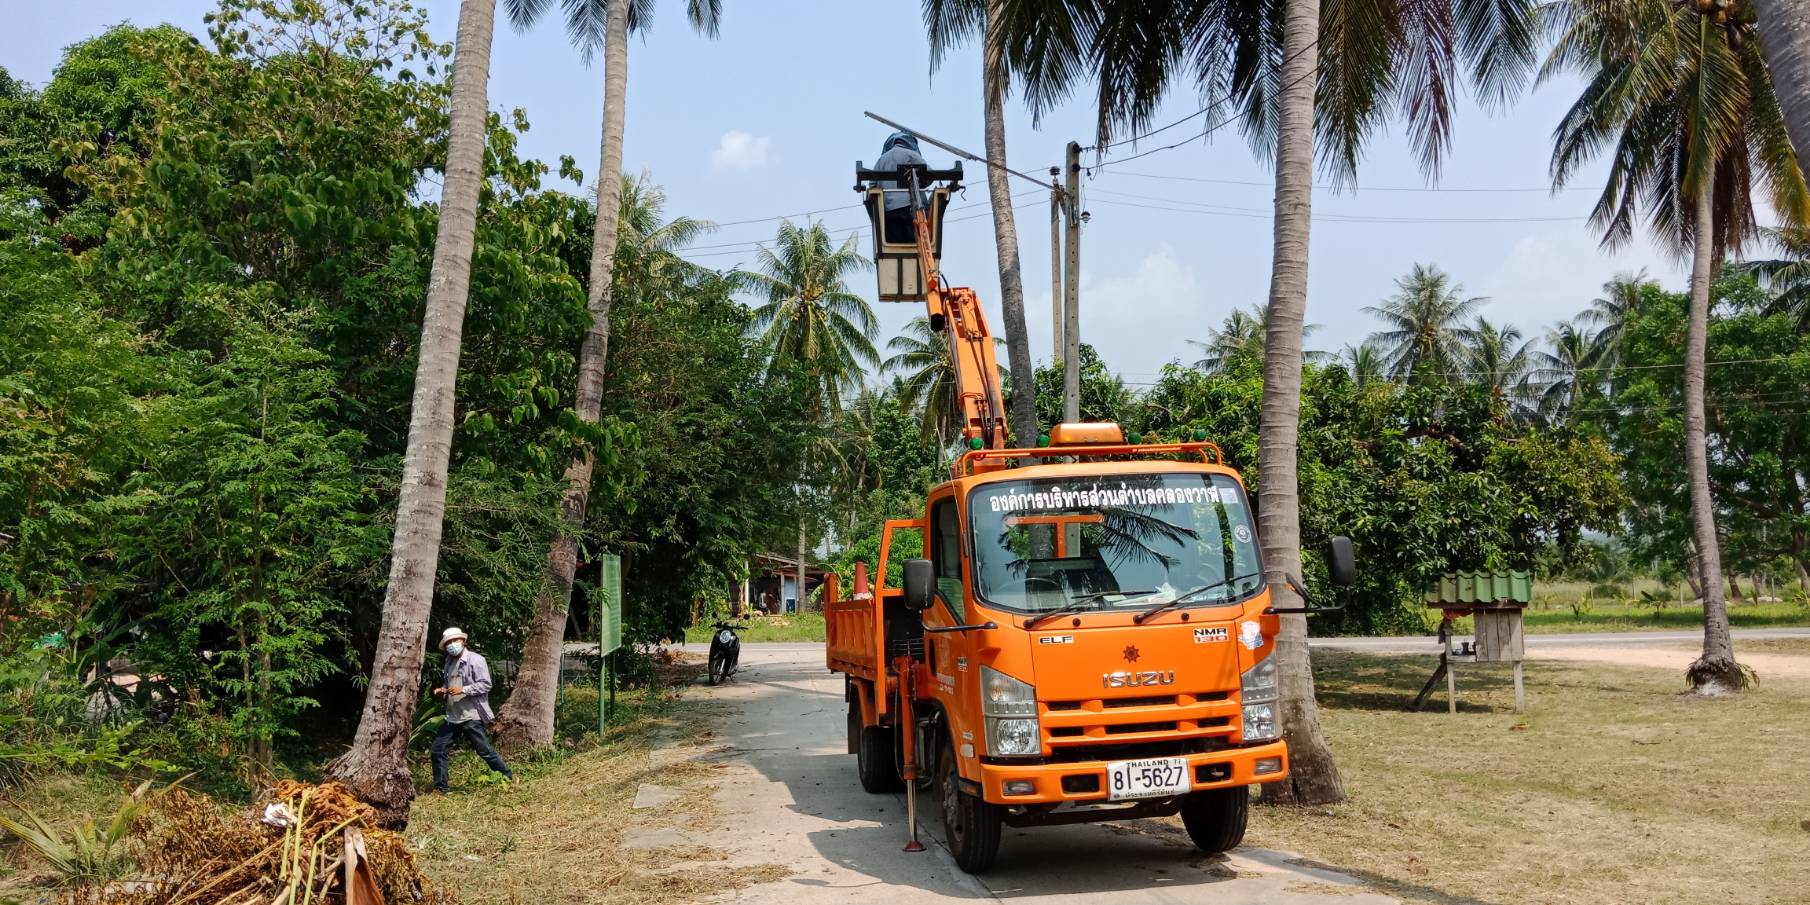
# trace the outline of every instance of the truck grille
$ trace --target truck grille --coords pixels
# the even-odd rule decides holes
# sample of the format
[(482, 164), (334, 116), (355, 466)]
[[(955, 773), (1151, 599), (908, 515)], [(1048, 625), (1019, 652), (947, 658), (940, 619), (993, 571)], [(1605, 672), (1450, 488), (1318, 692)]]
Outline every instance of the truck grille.
[(1140, 743), (1229, 736), (1233, 730), (1238, 710), (1229, 690), (1177, 694), (1043, 702), (1040, 706), (1040, 722), (1045, 739), (1053, 750), (1080, 745)]

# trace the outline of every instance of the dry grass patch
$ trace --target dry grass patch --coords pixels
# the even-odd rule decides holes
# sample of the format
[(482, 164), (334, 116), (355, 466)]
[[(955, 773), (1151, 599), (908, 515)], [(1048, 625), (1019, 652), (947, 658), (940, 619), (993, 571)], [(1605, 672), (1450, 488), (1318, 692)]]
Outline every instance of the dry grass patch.
[(1778, 680), (1736, 700), (1702, 701), (1679, 695), (1683, 678), (1653, 671), (1587, 664), (1529, 663), (1530, 712), (1524, 719), (1513, 714), (1506, 670), (1460, 672), (1460, 713), (1448, 717), (1441, 699), (1419, 714), (1405, 708), (1433, 665), (1432, 658), (1314, 652), (1324, 720), (1351, 798), (1341, 806), (1301, 813), (1254, 809), (1249, 843), (1294, 851), (1356, 875), (1372, 887), (1420, 903), (1675, 903), (1681, 905), (1802, 902), (1810, 883), (1809, 834), (1810, 786), (1803, 778), (1803, 752), (1810, 747), (1810, 682)]
[[(788, 875), (780, 866), (730, 867), (724, 853), (696, 844), (633, 848), (628, 834), (654, 826), (698, 826), (716, 819), (709, 781), (717, 772), (715, 765), (684, 761), (656, 766), (650, 763), (649, 752), (661, 745), (694, 743), (705, 736), (706, 705), (666, 697), (654, 705), (625, 710), (626, 720), (612, 728), (602, 744), (553, 762), (518, 766), (524, 783), (419, 799), (407, 834), (433, 879), (457, 890), (461, 902), (548, 905), (579, 903), (654, 905), (688, 902)], [(659, 810), (631, 808), (636, 792), (644, 782), (675, 788), (682, 794)], [(468, 759), (455, 774), (454, 788), (483, 768)]]

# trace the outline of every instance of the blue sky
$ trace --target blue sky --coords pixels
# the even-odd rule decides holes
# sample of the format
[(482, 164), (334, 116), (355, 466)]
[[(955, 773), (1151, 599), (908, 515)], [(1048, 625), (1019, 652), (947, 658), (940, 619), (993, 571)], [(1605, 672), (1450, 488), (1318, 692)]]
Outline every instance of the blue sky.
[[(964, 47), (931, 75), (916, 1), (728, 0), (720, 39), (711, 42), (689, 30), (682, 0), (664, 0), (648, 36), (631, 39), (625, 169), (650, 172), (668, 191), (671, 213), (725, 223), (854, 205), (852, 167), (875, 158), (887, 129), (861, 115), (870, 109), (977, 153), (983, 144), (978, 52)], [(1376, 329), (1363, 307), (1379, 302), (1414, 262), (1438, 264), (1463, 284), (1467, 295), (1488, 296), (1487, 317), (1516, 324), (1532, 336), (1584, 306), (1611, 275), (1644, 268), (1673, 288), (1683, 287), (1682, 264), (1642, 239), (1614, 254), (1602, 251), (1584, 219), (1602, 183), (1600, 161), (1563, 193), (1546, 191), (1551, 131), (1577, 88), (1567, 80), (1532, 93), (1506, 113), (1492, 114), (1465, 100), (1437, 192), (1427, 189), (1398, 126), (1379, 132), (1359, 172), (1356, 191), (1316, 191), (1309, 308), (1312, 348), (1336, 350)], [(1082, 334), (1132, 383), (1152, 381), (1165, 361), (1198, 357), (1185, 340), (1202, 338), (1232, 310), (1267, 298), (1272, 172), (1231, 128), (1213, 138), (1102, 170), (1083, 184), (1084, 205), (1092, 215), (1083, 239)], [(533, 125), (522, 150), (548, 162), (570, 153), (590, 176), (597, 167), (602, 68), (585, 69), (556, 18), (523, 35), (498, 22), (489, 98), (494, 109), (525, 108)], [(120, 22), (170, 23), (199, 32), (212, 0), (78, 0), (55, 5), (4, 0), (14, 26), (0, 34), (0, 61), (15, 77), (43, 84), (66, 46)], [(984, 180), (971, 164), (972, 188), (954, 203), (974, 206), (951, 215), (943, 263), (950, 280), (979, 290), (998, 330), (997, 271)], [(1040, 361), (1050, 357), (1048, 193), (1020, 183), (1019, 227), (1033, 350)], [(1093, 113), (1083, 98), (1049, 114), (1036, 127), (1013, 100), (1008, 127), (1009, 162), (1026, 173), (1045, 174), (1071, 139), (1091, 144)], [(698, 241), (693, 259), (719, 267), (753, 264), (753, 243), (771, 238), (774, 221), (731, 224)], [(458, 17), (456, 0), (427, 1), (434, 35), (450, 41)], [(879, 304), (883, 342), (922, 309), (916, 305)], [(819, 215), (841, 236), (861, 225), (865, 215), (853, 207)], [(1192, 94), (1173, 97), (1156, 119), (1164, 124), (1197, 109)], [(873, 277), (861, 274), (855, 286), (871, 298)], [(1153, 144), (1199, 130), (1192, 122)]]

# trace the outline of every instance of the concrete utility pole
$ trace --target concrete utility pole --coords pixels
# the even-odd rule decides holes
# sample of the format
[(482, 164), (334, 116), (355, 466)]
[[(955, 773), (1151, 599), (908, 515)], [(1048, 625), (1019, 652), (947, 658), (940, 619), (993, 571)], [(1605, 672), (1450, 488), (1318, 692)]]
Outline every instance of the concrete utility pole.
[(1067, 219), (1066, 276), (1064, 323), (1064, 422), (1080, 422), (1080, 348), (1078, 302), (1080, 225), (1079, 190), (1081, 147), (1076, 141), (1067, 145), (1065, 202), (1068, 206)]
[(1053, 166), (1049, 170), (1052, 186), (1050, 202), (1052, 293), (1052, 362), (1063, 361), (1065, 356), (1064, 335), (1064, 297), (1062, 273), (1063, 264), (1062, 251), (1061, 213), (1062, 191), (1054, 186), (1061, 184), (1061, 169)]

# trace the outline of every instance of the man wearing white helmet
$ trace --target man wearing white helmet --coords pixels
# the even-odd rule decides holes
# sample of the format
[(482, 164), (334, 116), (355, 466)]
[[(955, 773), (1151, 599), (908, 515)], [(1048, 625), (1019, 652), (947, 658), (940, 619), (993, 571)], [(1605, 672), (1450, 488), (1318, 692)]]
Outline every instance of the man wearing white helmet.
[(446, 716), (432, 742), (432, 759), (434, 792), (449, 792), (449, 761), (452, 747), (462, 736), (493, 770), (515, 782), (515, 776), (488, 739), (484, 726), (495, 718), (487, 699), (493, 681), (485, 658), (467, 647), (468, 637), (460, 628), (450, 627), (444, 631), (439, 647), (443, 653), (443, 685), (434, 689), (434, 695), (446, 698)]

